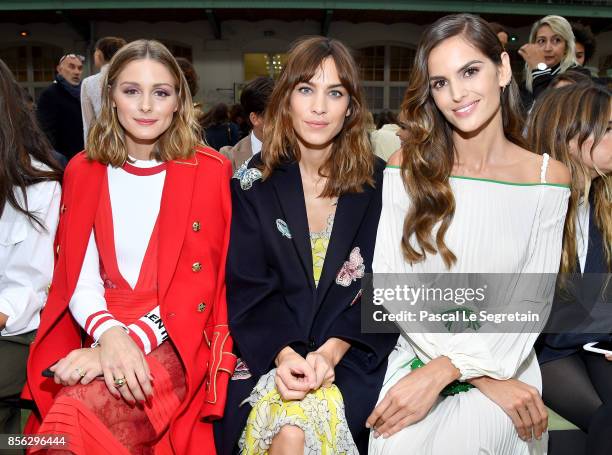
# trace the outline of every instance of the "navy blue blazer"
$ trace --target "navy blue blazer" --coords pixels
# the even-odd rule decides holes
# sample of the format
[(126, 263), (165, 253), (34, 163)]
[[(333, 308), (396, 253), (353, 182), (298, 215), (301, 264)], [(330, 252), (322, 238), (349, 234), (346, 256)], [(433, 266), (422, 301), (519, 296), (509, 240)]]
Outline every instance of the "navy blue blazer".
[[(536, 346), (539, 362), (543, 363), (569, 356), (581, 350), (584, 344), (597, 341), (611, 341), (612, 325), (608, 333), (584, 333), (584, 327), (588, 327), (592, 322), (591, 311), (593, 306), (602, 302), (601, 298), (609, 298), (610, 291), (602, 293), (603, 287), (602, 274), (609, 273), (604, 253), (603, 237), (594, 217), (594, 202), (591, 196), (589, 219), (589, 229), (587, 251), (583, 276), (577, 276), (572, 280), (573, 292), (561, 306), (560, 302), (562, 298), (558, 291), (552, 311), (551, 318), (555, 318), (555, 311), (563, 311), (561, 318), (565, 321), (576, 321), (576, 333), (571, 333), (571, 329), (564, 333), (553, 333), (541, 335)], [(580, 270), (579, 262), (576, 270)]]
[(366, 454), (368, 433), (364, 422), (375, 406), (384, 377), (388, 356), (397, 341), (397, 334), (361, 334), (360, 297), (361, 279), (338, 284), (337, 276), (353, 249), (358, 248), (364, 264), (366, 273), (370, 272), (381, 206), (384, 162), (377, 157), (374, 177), (375, 187), (366, 186), (363, 192), (344, 194), (339, 197), (330, 240), (318, 288), (314, 283), (312, 257), (306, 209), (298, 162), (280, 165), (266, 181), (262, 181), (255, 168), (262, 163), (257, 153), (243, 168), (238, 170), (231, 182), (233, 211), (227, 266), (228, 319), (237, 354), (248, 366), (250, 378), (230, 380), (224, 418), (215, 425), (215, 440), (218, 454), (233, 454), (251, 408), (249, 404), (239, 405), (249, 395), (260, 376), (275, 368), (274, 360), (281, 349), (289, 345), (302, 355), (315, 350), (331, 337), (340, 338), (350, 343), (351, 347), (335, 369), (335, 383), (342, 392), (349, 427), (361, 452)]

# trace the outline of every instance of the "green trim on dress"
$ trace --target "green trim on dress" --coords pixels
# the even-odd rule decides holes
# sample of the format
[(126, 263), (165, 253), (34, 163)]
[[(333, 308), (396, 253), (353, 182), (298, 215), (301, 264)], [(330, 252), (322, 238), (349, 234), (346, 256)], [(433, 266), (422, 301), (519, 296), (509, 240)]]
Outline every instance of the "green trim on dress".
[[(465, 180), (471, 180), (488, 182), (514, 186), (540, 186), (540, 185), (557, 187), (566, 188), (570, 189), (569, 185), (550, 183), (522, 183), (505, 181), (490, 179), (461, 176), (451, 175), (450, 178), (460, 179)], [(386, 168), (400, 169), (400, 166), (387, 165)]]

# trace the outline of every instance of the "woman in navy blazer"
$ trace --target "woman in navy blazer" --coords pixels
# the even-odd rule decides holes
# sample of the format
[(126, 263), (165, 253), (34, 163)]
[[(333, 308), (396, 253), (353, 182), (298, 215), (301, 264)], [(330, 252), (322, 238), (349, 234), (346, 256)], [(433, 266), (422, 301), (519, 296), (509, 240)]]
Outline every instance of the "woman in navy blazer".
[[(356, 446), (365, 450), (368, 434), (364, 422), (373, 408), (384, 377), (387, 358), (398, 335), (361, 333), (360, 292), (362, 275), (370, 271), (381, 205), (383, 161), (374, 156), (366, 137), (365, 112), (357, 68), (347, 49), (340, 42), (317, 36), (297, 43), (289, 53), (288, 62), (275, 88), (266, 115), (263, 150), (238, 170), (232, 179), (233, 215), (227, 267), (228, 314), (239, 361), (229, 387), (225, 418), (215, 428), (218, 453), (299, 453), (306, 448), (316, 453), (325, 447), (333, 453), (356, 453)], [(300, 408), (303, 403), (330, 404), (323, 419)], [(255, 414), (264, 412), (268, 425), (262, 430)], [(317, 422), (330, 430), (327, 440), (318, 431)], [(255, 441), (253, 434), (265, 432), (265, 438)]]
[[(582, 348), (584, 344), (597, 341), (612, 341), (612, 324), (605, 326), (601, 318), (602, 303), (609, 302), (612, 285), (601, 278), (612, 271), (612, 204), (610, 182), (612, 171), (612, 133), (610, 126), (612, 111), (612, 98), (609, 90), (588, 82), (555, 89), (543, 95), (532, 111), (529, 126), (529, 138), (534, 151), (550, 153), (551, 157), (566, 163), (572, 174), (571, 195), (564, 235), (561, 272), (577, 274), (558, 291), (549, 326), (564, 327), (568, 321), (577, 325), (568, 333), (552, 333), (541, 336), (538, 353), (543, 379), (543, 399), (548, 406), (588, 433), (586, 454), (612, 454), (612, 440), (609, 433), (612, 423), (612, 356), (587, 351)], [(604, 333), (588, 333), (595, 321), (600, 332), (603, 325)]]

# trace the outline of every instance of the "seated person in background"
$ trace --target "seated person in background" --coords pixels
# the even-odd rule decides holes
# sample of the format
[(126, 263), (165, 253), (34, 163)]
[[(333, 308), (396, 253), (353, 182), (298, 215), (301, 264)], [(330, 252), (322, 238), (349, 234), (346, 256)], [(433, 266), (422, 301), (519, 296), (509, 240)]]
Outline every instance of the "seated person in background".
[(374, 153), (383, 160), (387, 161), (390, 156), (401, 147), (401, 141), (397, 133), (400, 129), (395, 116), (391, 111), (385, 111), (378, 115), (377, 130), (370, 132), (370, 138), (373, 148)]
[(570, 69), (565, 72), (557, 75), (551, 82), (550, 87), (554, 88), (558, 88), (563, 87), (568, 85), (579, 84), (588, 84), (593, 82), (592, 78), (588, 75), (581, 71), (574, 69)]
[(509, 41), (509, 34), (505, 27), (500, 24), (496, 22), (489, 22), (489, 25), (494, 32), (497, 36), (501, 43), (504, 49), (506, 49)]
[[(533, 150), (541, 154), (546, 152), (569, 167), (572, 176), (570, 201), (567, 220), (565, 224), (561, 273), (581, 273), (583, 282), (578, 293), (575, 286), (558, 289), (557, 298), (569, 292), (576, 322), (588, 320), (590, 316), (597, 318), (592, 312), (601, 290), (596, 279), (589, 278), (588, 274), (606, 274), (612, 272), (612, 97), (608, 90), (589, 81), (548, 91), (535, 104), (528, 123), (528, 140)], [(609, 455), (612, 451), (612, 356), (587, 351), (582, 348), (586, 343), (598, 341), (612, 341), (612, 325), (605, 334), (580, 333), (552, 333), (541, 336), (538, 356), (541, 366), (544, 402), (552, 409), (587, 433), (586, 453), (590, 455)], [(579, 314), (582, 307), (586, 314)]]
[(198, 80), (199, 78), (197, 73), (194, 68), (192, 63), (187, 59), (183, 57), (177, 57), (176, 60), (184, 75), (191, 94), (194, 109), (196, 114), (196, 118), (199, 124), (200, 124), (204, 116), (200, 103), (195, 102), (195, 97), (198, 92), (199, 88)]
[(240, 131), (237, 125), (229, 120), (228, 106), (224, 103), (218, 103), (212, 107), (210, 111), (205, 114), (202, 120), (202, 124), (204, 131), (204, 135), (207, 145), (219, 151), (223, 146), (234, 146), (239, 140)]
[(232, 105), (229, 109), (229, 117), (231, 122), (237, 125), (240, 131), (239, 139), (243, 139), (245, 137), (250, 133), (251, 127), (248, 121), (248, 117), (245, 113), (242, 104), (237, 103)]
[(578, 65), (586, 66), (595, 53), (596, 49), (596, 39), (589, 27), (579, 23), (571, 23), (575, 39), (575, 54)]
[(245, 114), (252, 129), (248, 135), (242, 139), (234, 147), (228, 146), (222, 147), (219, 151), (231, 161), (234, 170), (238, 169), (242, 164), (253, 156), (261, 151), (263, 139), (265, 111), (274, 86), (274, 80), (268, 77), (258, 77), (245, 86), (241, 94), (240, 101)]
[[(525, 80), (521, 93), (522, 100), (525, 107), (528, 111), (536, 98), (548, 87), (555, 76), (564, 72), (570, 68), (578, 67), (575, 54), (575, 40), (570, 23), (563, 17), (555, 15), (549, 15), (535, 22), (532, 27), (529, 38), (529, 43), (522, 46), (518, 52), (525, 61)], [(589, 71), (582, 69), (587, 73)]]

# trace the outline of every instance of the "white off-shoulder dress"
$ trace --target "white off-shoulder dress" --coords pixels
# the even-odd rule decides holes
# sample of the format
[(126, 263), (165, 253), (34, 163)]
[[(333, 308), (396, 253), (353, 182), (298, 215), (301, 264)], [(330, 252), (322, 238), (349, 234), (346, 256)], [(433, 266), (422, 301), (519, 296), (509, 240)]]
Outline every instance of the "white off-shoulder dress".
[[(543, 159), (540, 183), (523, 184), (462, 177), (451, 177), (450, 182), (456, 203), (455, 215), (445, 237), (446, 243), (458, 258), (450, 273), (556, 273), (559, 267), (564, 223), (570, 191), (567, 186), (546, 183), (545, 178), (548, 156)], [(422, 420), (405, 428), (387, 439), (370, 437), (369, 451), (371, 455), (393, 454), (424, 455), (502, 455), (545, 454), (547, 449), (547, 433), (541, 440), (528, 443), (520, 439), (512, 421), (502, 409), (477, 389), (473, 389), (438, 399), (428, 415)], [(411, 371), (408, 365), (415, 357), (425, 363), (440, 356), (447, 356), (461, 372), (461, 382), (480, 376), (487, 376), (497, 379), (516, 378), (541, 390), (541, 375), (533, 347), (538, 333), (529, 333), (530, 323), (526, 322), (521, 333), (403, 333), (390, 357), (384, 384), (379, 397), (379, 402), (394, 384)], [(401, 249), (404, 219), (410, 207), (410, 200), (404, 186), (399, 168), (387, 167), (384, 177), (382, 213), (379, 224), (373, 266), (374, 273), (439, 273), (447, 271), (440, 255), (428, 255), (425, 261), (411, 265), (404, 260)], [(554, 280), (548, 279), (539, 287), (537, 300), (551, 302), (554, 294)]]

